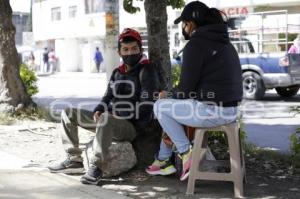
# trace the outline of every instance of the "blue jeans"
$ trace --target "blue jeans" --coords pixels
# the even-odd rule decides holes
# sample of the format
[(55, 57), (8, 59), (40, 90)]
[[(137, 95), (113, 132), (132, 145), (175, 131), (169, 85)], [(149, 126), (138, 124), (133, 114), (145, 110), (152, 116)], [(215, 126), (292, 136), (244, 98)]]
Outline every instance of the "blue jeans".
[[(175, 145), (179, 153), (183, 153), (190, 149), (190, 143), (185, 133), (183, 125), (194, 127), (210, 127), (217, 126), (233, 122), (237, 119), (237, 107), (223, 107), (205, 103), (197, 100), (189, 99), (184, 100), (174, 99), (160, 99), (154, 103), (154, 113), (164, 131), (170, 138)], [(172, 155), (172, 149), (166, 145), (163, 141), (161, 141), (159, 154), (157, 158), (160, 160), (164, 160), (168, 158)]]

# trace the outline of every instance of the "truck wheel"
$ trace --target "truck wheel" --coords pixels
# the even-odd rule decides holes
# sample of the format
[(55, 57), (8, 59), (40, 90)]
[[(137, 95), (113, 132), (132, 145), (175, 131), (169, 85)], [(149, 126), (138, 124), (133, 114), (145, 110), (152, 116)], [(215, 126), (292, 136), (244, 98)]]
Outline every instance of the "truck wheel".
[(243, 78), (243, 97), (247, 99), (253, 99), (258, 100), (262, 98), (263, 98), (266, 89), (264, 85), (263, 81), (260, 75), (256, 73), (251, 71), (246, 71), (248, 72), (244, 72), (242, 76)]
[(279, 87), (275, 88), (276, 91), (280, 96), (285, 97), (291, 97), (297, 94), (299, 90), (299, 86), (297, 85), (293, 86), (285, 87)]

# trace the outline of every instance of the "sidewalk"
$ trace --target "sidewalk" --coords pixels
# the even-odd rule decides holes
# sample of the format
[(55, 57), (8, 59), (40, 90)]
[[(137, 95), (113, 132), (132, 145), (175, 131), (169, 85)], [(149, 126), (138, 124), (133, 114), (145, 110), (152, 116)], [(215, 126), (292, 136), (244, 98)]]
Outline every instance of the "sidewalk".
[[(79, 180), (80, 176), (71, 176), (50, 173), (46, 167), (63, 160), (65, 155), (59, 135), (62, 128), (60, 124), (41, 121), (22, 121), (12, 125), (0, 125), (0, 198), (7, 199), (19, 198), (40, 199), (81, 198), (79, 199), (100, 198), (111, 199), (128, 197), (139, 199), (143, 198), (152, 199), (168, 199), (233, 198), (233, 184), (230, 182), (206, 181), (197, 181), (194, 196), (188, 196), (185, 194), (187, 185), (187, 181), (182, 182), (175, 176), (158, 176), (152, 177), (148, 175), (142, 170), (134, 170), (112, 179), (107, 180), (98, 186), (94, 186), (82, 185)], [(247, 182), (245, 185), (245, 195), (249, 198), (260, 198), (271, 199), (279, 198), (296, 199), (300, 198), (300, 175), (293, 175), (288, 172), (289, 165), (272, 156), (268, 160), (263, 156), (246, 156), (247, 176)], [(89, 138), (88, 132), (79, 132), (80, 140), (84, 141)]]
[(107, 199), (111, 198), (116, 199), (124, 199), (129, 198), (121, 195), (120, 195), (115, 192), (104, 189), (98, 186), (90, 186), (81, 184), (78, 179), (74, 178), (61, 174), (51, 174), (47, 169), (33, 168), (24, 168), (31, 164), (29, 161), (23, 160), (17, 157), (0, 151), (0, 198), (4, 198), (7, 199), (12, 198), (41, 199), (63, 199), (68, 198), (77, 199), (82, 199), (84, 198), (91, 199), (95, 198), (100, 199)]

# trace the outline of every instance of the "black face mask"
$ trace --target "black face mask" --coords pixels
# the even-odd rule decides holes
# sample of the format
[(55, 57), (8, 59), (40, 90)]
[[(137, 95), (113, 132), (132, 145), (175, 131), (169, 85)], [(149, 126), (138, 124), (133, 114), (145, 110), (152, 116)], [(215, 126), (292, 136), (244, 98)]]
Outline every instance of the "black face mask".
[(185, 40), (190, 40), (190, 36), (184, 29), (183, 27), (182, 29), (182, 35), (183, 35)]
[(124, 55), (122, 56), (123, 62), (127, 65), (131, 66), (135, 66), (140, 60), (142, 56), (142, 54), (138, 53), (139, 54), (128, 55)]

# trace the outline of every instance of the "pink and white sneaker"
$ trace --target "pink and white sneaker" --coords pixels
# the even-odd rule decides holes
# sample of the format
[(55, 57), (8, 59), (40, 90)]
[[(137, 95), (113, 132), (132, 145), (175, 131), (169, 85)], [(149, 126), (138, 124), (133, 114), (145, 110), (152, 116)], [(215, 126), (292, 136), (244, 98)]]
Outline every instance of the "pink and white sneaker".
[(187, 179), (189, 175), (189, 170), (191, 166), (192, 160), (192, 149), (188, 149), (190, 150), (186, 152), (185, 153), (180, 155), (182, 160), (182, 167), (183, 165), (182, 173), (180, 177), (180, 180), (183, 181)]
[(176, 169), (172, 163), (168, 159), (161, 161), (156, 159), (152, 164), (153, 165), (148, 166), (148, 168), (146, 170), (147, 173), (151, 175), (168, 175), (172, 174), (176, 172)]

